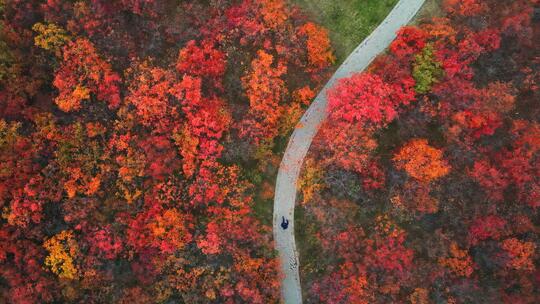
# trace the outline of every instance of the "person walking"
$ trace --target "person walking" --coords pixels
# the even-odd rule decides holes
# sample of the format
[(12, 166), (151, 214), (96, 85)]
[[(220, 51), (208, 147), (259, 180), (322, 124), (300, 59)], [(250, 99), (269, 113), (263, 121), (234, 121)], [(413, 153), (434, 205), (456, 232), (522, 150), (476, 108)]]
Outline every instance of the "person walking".
[(286, 220), (284, 216), (282, 216), (282, 220), (281, 227), (285, 230), (287, 229), (289, 224), (289, 220), (288, 219)]

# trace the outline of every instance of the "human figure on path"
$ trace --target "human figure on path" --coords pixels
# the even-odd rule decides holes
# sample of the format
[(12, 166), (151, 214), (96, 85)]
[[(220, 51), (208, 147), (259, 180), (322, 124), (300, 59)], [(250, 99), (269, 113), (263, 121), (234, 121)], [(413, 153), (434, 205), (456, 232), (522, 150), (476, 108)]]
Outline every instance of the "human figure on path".
[(285, 230), (287, 229), (289, 224), (289, 220), (286, 220), (284, 216), (282, 216), (282, 220), (281, 227)]

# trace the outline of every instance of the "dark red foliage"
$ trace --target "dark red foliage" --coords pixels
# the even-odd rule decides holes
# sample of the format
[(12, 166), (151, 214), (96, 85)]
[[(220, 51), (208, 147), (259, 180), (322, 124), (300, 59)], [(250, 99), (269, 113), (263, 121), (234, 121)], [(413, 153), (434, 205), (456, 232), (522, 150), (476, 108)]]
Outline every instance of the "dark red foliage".
[(0, 270), (0, 274), (3, 279), (7, 281), (7, 286), (3, 285), (0, 290), (2, 290), (2, 298), (11, 302), (9, 303), (27, 304), (52, 301), (56, 295), (55, 287), (55, 282), (44, 271), (41, 264), (44, 254), (43, 249), (35, 244), (32, 240), (24, 239), (20, 239), (19, 233), (14, 230), (7, 227), (3, 227), (0, 231), (0, 262), (3, 266)]
[(168, 138), (161, 136), (153, 136), (140, 141), (139, 145), (143, 150), (148, 159), (148, 164), (146, 170), (146, 174), (153, 178), (159, 179), (171, 174), (174, 170), (178, 169), (180, 163), (176, 153), (174, 153), (173, 145)]
[(375, 267), (379, 267), (385, 270), (401, 272), (408, 270), (412, 266), (412, 262), (414, 253), (411, 249), (407, 249), (403, 244), (405, 239), (405, 233), (400, 233), (396, 236), (391, 236), (383, 238), (376, 238), (374, 244), (374, 248), (368, 247), (367, 252), (368, 256), (366, 259), (366, 263)]
[[(274, 303), (280, 297), (277, 259), (272, 252), (271, 229), (255, 217), (254, 198), (259, 196), (263, 182), (250, 177), (260, 174), (253, 167), (275, 170), (277, 155), (271, 148), (287, 135), (329, 72), (333, 57), (325, 30), (302, 18), (289, 3), (279, 0), (257, 1), (168, 1), (130, 0), (40, 1), (18, 0), (1, 3), (0, 129), (0, 303), (100, 302), (139, 303), (180, 301), (194, 303)], [(326, 54), (317, 58), (313, 42), (319, 42)]]
[(535, 303), (538, 298), (538, 249), (540, 245), (538, 214), (540, 205), (540, 127), (538, 113), (537, 55), (539, 35), (538, 1), (446, 0), (443, 4), (443, 15), (400, 30), (388, 53), (377, 58), (367, 72), (340, 81), (330, 90), (328, 119), (322, 127), (309, 158), (302, 187), (310, 190), (308, 199), (302, 202), (302, 235), (310, 255), (300, 252), (304, 264), (304, 284), (311, 286), (308, 300), (315, 303), (430, 303), (438, 300), (449, 303), (482, 302)]
[(506, 221), (502, 218), (495, 215), (491, 215), (475, 219), (469, 229), (469, 237), (471, 245), (476, 245), (480, 241), (482, 241), (490, 238), (495, 240), (499, 240), (506, 233)]
[(409, 59), (413, 55), (417, 53), (424, 48), (427, 38), (427, 34), (421, 29), (417, 27), (411, 26), (408, 26), (401, 28), (397, 34), (397, 38), (392, 42), (390, 46), (390, 50), (394, 55), (403, 60)]
[(480, 160), (476, 161), (473, 167), (470, 172), (471, 176), (480, 184), (485, 191), (486, 195), (491, 199), (496, 202), (501, 202), (504, 198), (504, 191), (508, 185), (507, 177), (496, 168), (490, 165), (486, 160)]
[(118, 257), (124, 246), (119, 236), (113, 234), (111, 230), (111, 226), (109, 225), (90, 233), (88, 237), (88, 241), (90, 249), (90, 254), (100, 256), (106, 259), (112, 260)]

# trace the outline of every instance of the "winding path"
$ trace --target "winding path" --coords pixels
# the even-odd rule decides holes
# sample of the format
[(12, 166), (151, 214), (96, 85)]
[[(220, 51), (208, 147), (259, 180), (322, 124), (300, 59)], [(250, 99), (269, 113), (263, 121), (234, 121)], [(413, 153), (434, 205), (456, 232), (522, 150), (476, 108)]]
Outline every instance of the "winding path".
[[(304, 114), (291, 136), (279, 169), (276, 184), (273, 217), (273, 231), (276, 249), (279, 253), (283, 277), (282, 282), (282, 299), (285, 304), (302, 304), (302, 294), (299, 273), (299, 263), (294, 234), (294, 212), (297, 188), (297, 181), (304, 158), (307, 153), (313, 139), (326, 116), (326, 109), (327, 105), (326, 94), (329, 88), (333, 86), (337, 80), (349, 76), (353, 73), (361, 72), (368, 66), (377, 55), (384, 51), (391, 42), (395, 39), (397, 30), (408, 23), (418, 12), (425, 0), (400, 0), (385, 19), (353, 52), (344, 62), (330, 79)], [(282, 216), (290, 221), (286, 230), (281, 227)]]

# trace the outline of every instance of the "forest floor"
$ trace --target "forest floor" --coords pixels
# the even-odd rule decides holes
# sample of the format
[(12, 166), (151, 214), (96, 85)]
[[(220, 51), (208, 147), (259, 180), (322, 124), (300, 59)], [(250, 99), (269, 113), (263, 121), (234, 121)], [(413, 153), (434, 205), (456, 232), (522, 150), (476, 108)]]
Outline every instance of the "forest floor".
[[(294, 227), (294, 215), (297, 187), (297, 180), (304, 158), (308, 151), (311, 143), (326, 115), (326, 91), (332, 87), (337, 80), (348, 76), (354, 73), (363, 71), (377, 55), (384, 51), (389, 44), (394, 40), (398, 29), (409, 22), (417, 13), (425, 0), (401, 0), (388, 15), (384, 21), (357, 47), (338, 69), (305, 113), (291, 137), (279, 169), (276, 185), (274, 208), (274, 221), (273, 225), (276, 250), (279, 252), (284, 276), (282, 284), (282, 290), (285, 303), (302, 303), (302, 292), (299, 273), (299, 260), (295, 242)], [(281, 228), (282, 216), (290, 220), (289, 227), (285, 230)]]

